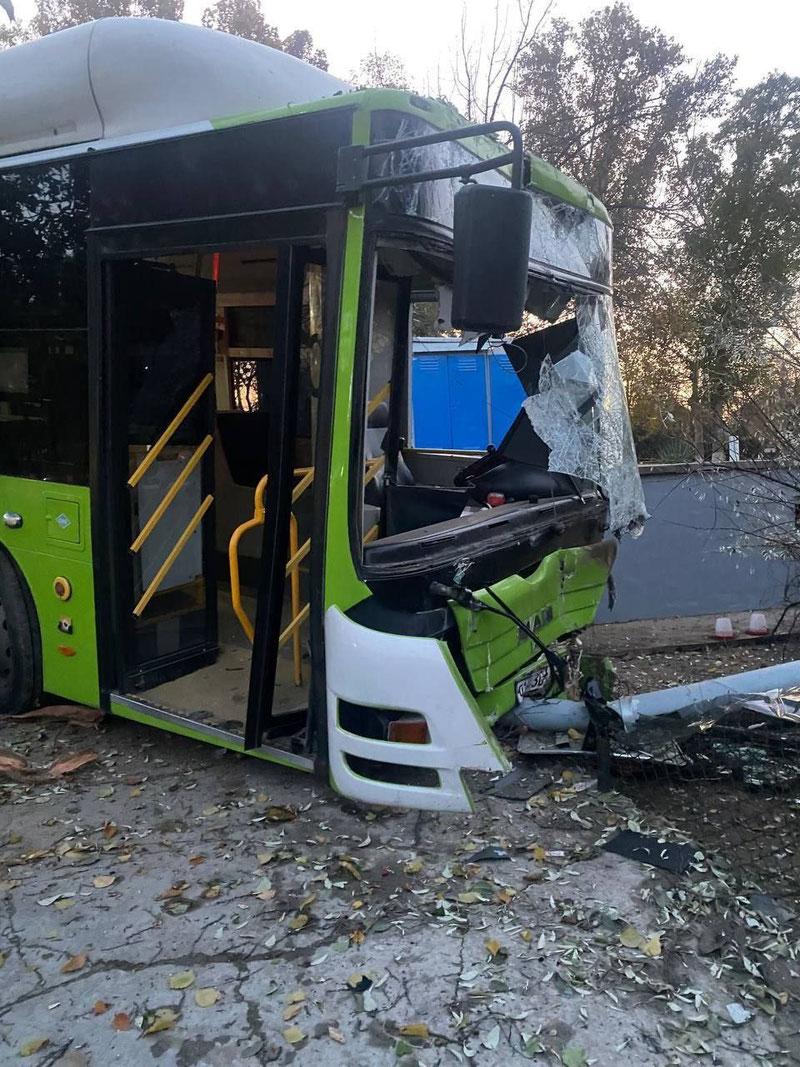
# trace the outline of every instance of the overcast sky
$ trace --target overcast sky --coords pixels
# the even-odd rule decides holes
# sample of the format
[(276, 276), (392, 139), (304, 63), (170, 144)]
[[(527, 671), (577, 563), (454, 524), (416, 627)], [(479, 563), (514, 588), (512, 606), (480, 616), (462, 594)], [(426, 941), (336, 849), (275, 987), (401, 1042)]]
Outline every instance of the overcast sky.
[[(356, 68), (361, 57), (375, 47), (380, 51), (391, 50), (401, 57), (414, 81), (424, 90), (423, 77), (441, 63), (445, 75), (448, 69), (447, 51), (457, 39), (463, 0), (402, 0), (397, 4), (382, 0), (264, 0), (268, 16), (284, 36), (298, 28), (310, 29), (318, 46), (327, 51), (333, 73), (346, 77)], [(702, 59), (720, 51), (739, 56), (739, 80), (749, 84), (775, 68), (800, 75), (800, 2), (794, 0), (629, 0), (630, 6), (641, 20), (654, 24), (683, 43), (689, 56)], [(577, 18), (603, 4), (586, 0), (555, 0), (554, 9), (565, 18)], [(493, 8), (492, 0), (465, 0), (477, 26), (482, 14)], [(186, 18), (199, 23), (206, 0), (186, 0)], [(15, 0), (19, 17), (26, 18), (33, 12), (34, 0)]]

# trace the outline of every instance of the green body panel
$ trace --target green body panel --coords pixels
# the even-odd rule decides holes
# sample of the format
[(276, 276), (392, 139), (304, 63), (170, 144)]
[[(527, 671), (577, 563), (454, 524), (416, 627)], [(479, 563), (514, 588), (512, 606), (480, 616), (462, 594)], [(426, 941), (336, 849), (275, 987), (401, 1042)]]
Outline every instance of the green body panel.
[[(583, 629), (592, 622), (614, 558), (614, 542), (605, 542), (598, 545), (559, 550), (544, 558), (535, 572), (527, 578), (514, 574), (490, 587), (509, 608), (534, 629), (544, 644), (550, 645), (566, 634)], [(540, 655), (535, 646), (512, 621), (489, 612), (472, 612), (467, 608), (451, 602), (459, 633), (463, 659), (481, 712), (492, 721), (515, 704), (514, 679)], [(478, 600), (490, 606), (498, 606), (485, 589), (475, 593)]]
[[(0, 476), (0, 510), (19, 513), (24, 521), (18, 530), (0, 526), (0, 542), (9, 550), (28, 584), (36, 606), (41, 634), (44, 690), (64, 698), (93, 706), (99, 705), (99, 690), (93, 568), (92, 560), (89, 488)], [(66, 578), (73, 589), (68, 601), (60, 601), (52, 590), (56, 577)], [(60, 619), (71, 619), (73, 633), (63, 633), (58, 627)], [(74, 655), (65, 655), (59, 648), (74, 649)]]
[[(345, 107), (354, 107), (364, 113), (375, 111), (400, 111), (423, 119), (439, 129), (449, 129), (471, 125), (453, 106), (442, 101), (418, 96), (404, 91), (388, 89), (368, 89), (299, 105), (288, 105), (279, 109), (249, 113), (210, 121), (214, 129)], [(595, 216), (610, 227), (611, 220), (602, 202), (576, 181), (538, 157), (528, 154), (530, 162), (530, 187), (558, 198)], [(506, 153), (508, 149), (489, 136), (466, 139), (463, 144), (482, 160)], [(354, 138), (354, 143), (369, 143), (364, 141)]]
[[(350, 548), (348, 490), (351, 468), (351, 430), (355, 357), (364, 235), (364, 209), (359, 206), (349, 210), (347, 226), (339, 317), (331, 437), (330, 473), (325, 540), (325, 609), (334, 604), (345, 611), (369, 595), (369, 590), (358, 576)], [(370, 113), (358, 110), (353, 116), (353, 143), (369, 143)]]

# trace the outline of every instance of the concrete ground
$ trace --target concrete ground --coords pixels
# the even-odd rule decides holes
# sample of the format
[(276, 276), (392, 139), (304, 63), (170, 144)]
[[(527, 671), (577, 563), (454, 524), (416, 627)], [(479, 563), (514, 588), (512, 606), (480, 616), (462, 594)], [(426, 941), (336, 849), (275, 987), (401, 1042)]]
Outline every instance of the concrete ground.
[[(620, 827), (648, 828), (631, 800), (619, 794), (601, 795), (578, 766), (521, 764), (554, 780), (505, 790), (519, 799), (495, 796), (490, 778), (473, 778), (477, 811), (467, 816), (365, 809), (341, 798), (315, 779), (128, 723), (113, 720), (98, 730), (33, 722), (0, 725), (0, 742), (42, 764), (67, 751), (92, 746), (101, 758), (54, 783), (0, 783), (3, 814), (0, 836), (0, 1063), (94, 1067), (119, 1063), (131, 1067), (253, 1067), (268, 1063), (344, 1067), (532, 1063), (648, 1067), (701, 1061), (726, 1066), (800, 1062), (800, 967), (795, 917), (771, 898), (757, 899), (723, 862), (698, 850), (687, 874), (660, 872), (597, 848)], [(505, 849), (507, 860), (480, 859), (489, 845)]]

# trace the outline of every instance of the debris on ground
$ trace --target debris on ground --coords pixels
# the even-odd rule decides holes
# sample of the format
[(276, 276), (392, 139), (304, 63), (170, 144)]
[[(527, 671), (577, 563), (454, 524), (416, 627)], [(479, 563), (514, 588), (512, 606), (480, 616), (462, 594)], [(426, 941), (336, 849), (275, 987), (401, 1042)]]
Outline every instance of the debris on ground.
[(690, 845), (678, 844), (660, 839), (652, 835), (647, 835), (626, 828), (603, 845), (604, 850), (664, 870), (681, 873), (687, 870), (693, 858), (695, 849)]

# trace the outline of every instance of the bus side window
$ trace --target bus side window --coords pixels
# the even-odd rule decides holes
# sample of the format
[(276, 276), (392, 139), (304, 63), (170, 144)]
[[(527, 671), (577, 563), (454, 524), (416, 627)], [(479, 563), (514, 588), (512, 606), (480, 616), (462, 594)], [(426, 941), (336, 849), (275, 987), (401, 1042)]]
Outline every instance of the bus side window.
[(89, 224), (87, 165), (85, 159), (0, 172), (0, 414), (0, 474), (88, 485), (88, 378), (85, 233)]

